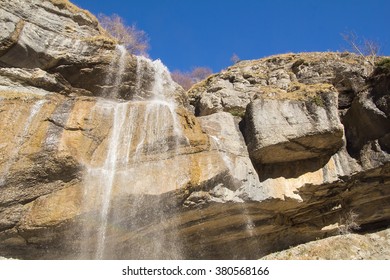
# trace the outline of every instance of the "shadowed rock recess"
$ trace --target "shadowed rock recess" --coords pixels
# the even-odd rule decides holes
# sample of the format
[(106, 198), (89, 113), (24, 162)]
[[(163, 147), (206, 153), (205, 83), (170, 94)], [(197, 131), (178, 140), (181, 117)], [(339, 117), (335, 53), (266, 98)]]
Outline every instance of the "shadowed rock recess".
[[(252, 61), (243, 61), (193, 86), (187, 93), (171, 79), (169, 72), (161, 62), (131, 55), (102, 29), (94, 16), (64, 0), (1, 0), (0, 8), (0, 256), (8, 258), (41, 259), (253, 259), (300, 244), (354, 230), (363, 233), (386, 229), (390, 224), (390, 127), (389, 116), (390, 70), (383, 66), (373, 67), (361, 57), (348, 53), (319, 53), (285, 54)], [(348, 258), (348, 254), (334, 254), (335, 258)], [(368, 258), (388, 258), (376, 253)]]

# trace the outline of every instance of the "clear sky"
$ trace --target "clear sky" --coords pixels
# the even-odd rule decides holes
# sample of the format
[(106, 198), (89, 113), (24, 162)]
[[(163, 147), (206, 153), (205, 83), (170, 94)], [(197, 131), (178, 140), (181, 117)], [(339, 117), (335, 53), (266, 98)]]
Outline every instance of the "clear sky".
[(256, 59), (270, 55), (291, 52), (322, 51), (344, 51), (348, 46), (340, 34), (353, 31), (361, 38), (376, 42), (381, 46), (380, 53), (384, 55), (390, 55), (390, 0), (298, 0), (294, 1), (274, 0), (114, 0), (70, 0), (75, 4), (95, 14), (103, 13), (107, 15), (118, 14), (130, 25), (134, 23), (149, 35), (151, 48), (148, 53), (152, 59), (160, 58), (171, 71), (176, 69), (187, 71), (196, 66), (208, 66), (216, 73), (232, 64), (230, 60), (234, 52), (241, 59)]

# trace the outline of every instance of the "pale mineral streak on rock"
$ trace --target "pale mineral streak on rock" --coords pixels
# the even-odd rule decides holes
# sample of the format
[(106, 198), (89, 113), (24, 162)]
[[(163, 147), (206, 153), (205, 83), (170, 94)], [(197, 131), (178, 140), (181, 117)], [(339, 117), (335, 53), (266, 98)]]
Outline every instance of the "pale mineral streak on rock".
[[(244, 139), (240, 131), (238, 121), (230, 114), (225, 112), (221, 112), (199, 118), (202, 126), (206, 133), (213, 139), (214, 145), (214, 149), (218, 151), (223, 163), (227, 168), (231, 178), (223, 184), (217, 186), (210, 192), (213, 194), (219, 194), (219, 197), (215, 198), (217, 201), (228, 198), (232, 201), (243, 202), (242, 197), (248, 200), (261, 201), (271, 196), (268, 194), (273, 192), (273, 190), (262, 187), (257, 174), (250, 160)], [(221, 195), (222, 189), (226, 189), (226, 195)], [(232, 197), (232, 190), (234, 194)]]

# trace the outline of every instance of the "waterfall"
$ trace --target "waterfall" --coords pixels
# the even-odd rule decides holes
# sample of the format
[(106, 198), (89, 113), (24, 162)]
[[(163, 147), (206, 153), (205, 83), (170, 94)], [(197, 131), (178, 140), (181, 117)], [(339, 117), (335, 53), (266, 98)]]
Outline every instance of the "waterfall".
[(123, 76), (126, 64), (126, 56), (127, 52), (126, 48), (122, 45), (116, 45), (116, 51), (118, 54), (117, 58), (112, 60), (108, 68), (108, 73), (105, 80), (102, 96), (108, 98), (114, 99), (119, 97), (119, 87), (122, 81)]
[[(232, 160), (228, 153), (224, 143), (218, 137), (214, 135), (210, 135), (212, 142), (214, 142), (219, 155), (223, 161), (226, 167), (233, 176), (235, 176), (236, 172), (235, 168), (237, 168), (236, 162)], [(250, 206), (249, 208), (245, 202), (243, 206), (244, 217), (245, 229), (248, 234), (250, 237), (254, 236), (255, 224), (252, 218), (251, 217), (250, 210)], [(223, 196), (225, 195), (226, 189), (222, 189), (224, 190), (217, 190), (220, 192), (222, 191)], [(221, 195), (221, 193), (218, 194)]]
[(127, 107), (127, 103), (124, 104), (115, 104), (115, 108), (114, 112), (113, 121), (112, 133), (109, 142), (108, 150), (105, 162), (100, 174), (101, 175), (102, 193), (101, 223), (98, 234), (99, 233), (98, 237), (99, 241), (97, 251), (97, 258), (102, 259), (104, 251), (104, 246), (109, 208), (110, 204), (111, 193), (115, 176), (115, 173), (117, 166), (119, 147), (121, 137), (121, 133), (126, 119)]
[(226, 151), (225, 151), (223, 143), (220, 140), (217, 136), (211, 135), (210, 136), (210, 137), (215, 144), (217, 149), (218, 153), (223, 161), (225, 165), (229, 170), (232, 174), (234, 172), (233, 167), (234, 169), (233, 163), (229, 156), (228, 156)]
[(20, 150), (24, 142), (27, 140), (30, 128), (31, 125), (36, 116), (46, 101), (46, 100), (41, 99), (36, 101), (31, 108), (28, 116), (24, 124), (23, 128), (15, 141), (15, 147), (13, 148), (9, 154), (9, 157), (4, 166), (3, 170), (0, 171), (0, 186), (3, 186), (5, 183), (7, 174), (9, 173), (9, 170), (13, 164), (14, 164), (17, 159)]
[[(129, 232), (134, 231), (146, 221), (135, 219), (143, 210), (144, 198), (149, 197), (156, 205), (156, 210), (153, 214), (149, 213), (145, 217), (154, 221), (162, 221), (166, 218), (160, 201), (157, 194), (162, 193), (166, 185), (175, 186), (181, 186), (183, 178), (178, 179), (176, 175), (163, 179), (159, 176), (166, 167), (166, 160), (176, 155), (179, 145), (187, 145), (187, 140), (183, 134), (177, 117), (175, 102), (171, 96), (173, 91), (171, 78), (167, 69), (159, 60), (154, 61), (144, 58), (137, 58), (137, 76), (135, 80), (135, 96), (141, 96), (143, 72), (146, 66), (153, 71), (151, 93), (147, 100), (139, 101), (125, 101), (116, 99), (125, 69), (126, 57), (122, 48), (117, 48), (118, 57), (110, 64), (106, 82), (111, 86), (104, 89), (104, 98), (99, 99), (89, 118), (98, 118), (105, 121), (111, 128), (105, 144), (106, 150), (103, 161), (98, 151), (93, 155), (84, 179), (84, 202), (85, 212), (98, 208), (98, 213), (91, 213), (91, 217), (85, 222), (82, 239), (81, 258), (105, 259), (110, 258), (121, 258), (121, 249), (114, 249), (112, 243), (113, 237), (120, 228), (126, 227)], [(167, 236), (161, 234), (153, 240), (145, 252), (145, 258), (156, 258), (163, 252), (162, 247)], [(171, 258), (179, 258), (180, 251), (178, 248)], [(175, 163), (170, 166), (174, 167)]]

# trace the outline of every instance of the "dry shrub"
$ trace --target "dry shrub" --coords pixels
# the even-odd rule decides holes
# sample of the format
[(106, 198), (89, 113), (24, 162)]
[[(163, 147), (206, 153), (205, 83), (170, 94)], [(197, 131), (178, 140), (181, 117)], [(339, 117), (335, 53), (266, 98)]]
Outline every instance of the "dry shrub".
[(348, 234), (360, 229), (360, 226), (357, 221), (358, 217), (358, 214), (351, 210), (350, 211), (345, 213), (340, 219), (339, 233), (343, 235)]
[(193, 84), (193, 82), (189, 74), (189, 73), (182, 72), (178, 70), (176, 70), (171, 73), (171, 75), (172, 79), (177, 83), (183, 87), (183, 89), (188, 90)]
[(99, 14), (98, 18), (101, 25), (109, 34), (119, 41), (120, 44), (124, 45), (129, 52), (133, 54), (146, 55), (146, 52), (149, 47), (148, 38), (147, 34), (142, 30), (137, 29), (136, 25), (127, 26), (122, 18), (116, 14), (109, 16), (103, 14)]
[(350, 33), (342, 33), (341, 35), (344, 40), (345, 41), (350, 45), (351, 49), (351, 51), (359, 55), (364, 58), (369, 63), (373, 66), (374, 66), (376, 59), (377, 58), (379, 54), (380, 46), (377, 42), (370, 40), (364, 38), (360, 39), (357, 34), (353, 32), (348, 32)]
[(240, 60), (239, 56), (237, 54), (233, 53), (232, 57), (230, 59), (233, 64), (235, 64), (239, 62)]
[(212, 74), (212, 70), (210, 68), (206, 67), (196, 67), (190, 72), (183, 72), (179, 70), (176, 70), (171, 73), (172, 79), (180, 85), (186, 90), (190, 89), (192, 85), (205, 79), (210, 75)]

